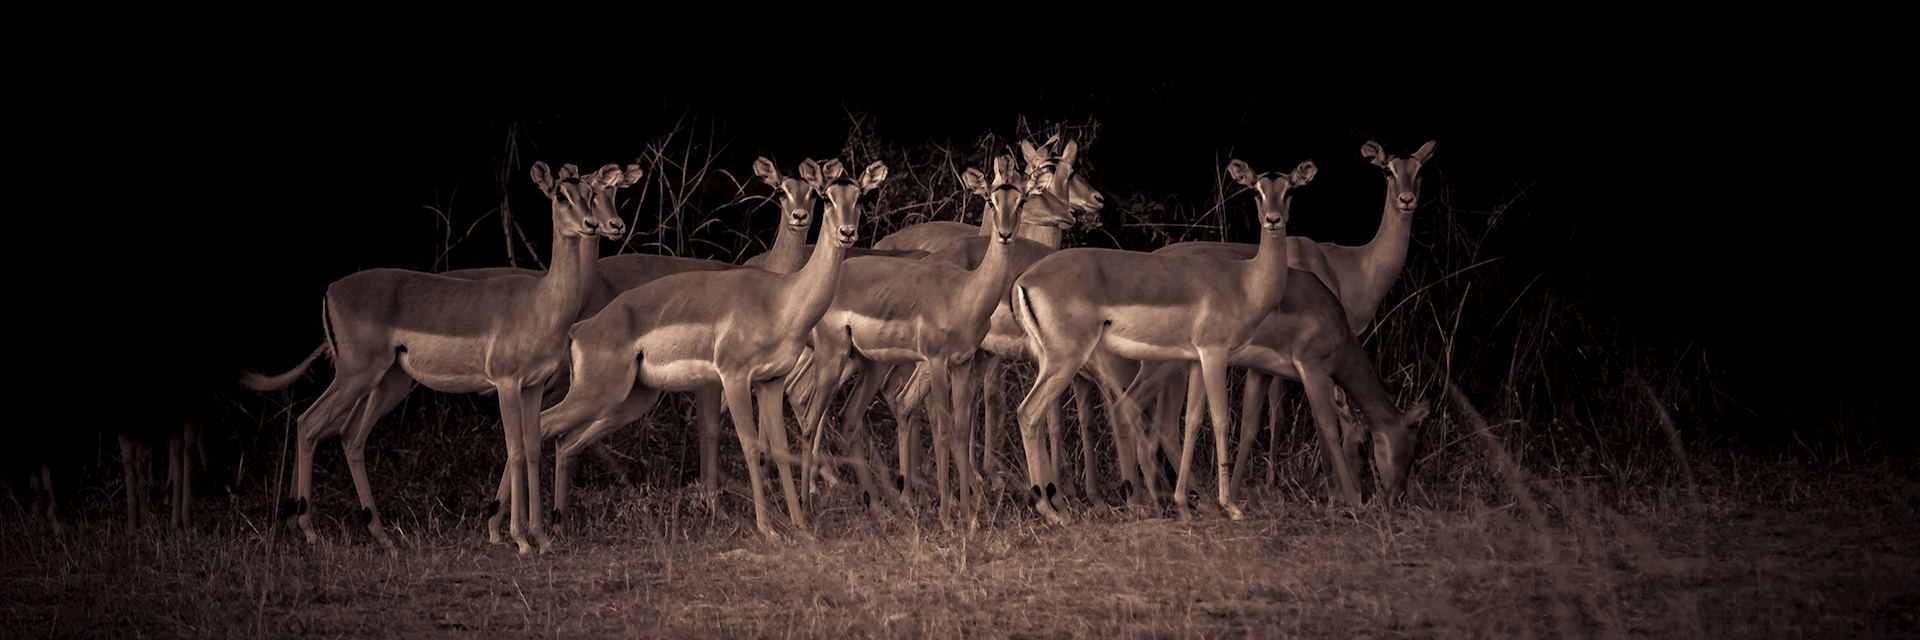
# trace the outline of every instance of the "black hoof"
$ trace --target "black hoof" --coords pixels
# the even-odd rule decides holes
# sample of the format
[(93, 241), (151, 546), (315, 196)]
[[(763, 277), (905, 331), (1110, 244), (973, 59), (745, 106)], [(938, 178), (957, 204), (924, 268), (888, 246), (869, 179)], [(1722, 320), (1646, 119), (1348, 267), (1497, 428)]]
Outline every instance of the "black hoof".
[(308, 512), (309, 501), (305, 498), (291, 499), (283, 499), (280, 516), (283, 519), (289, 519), (304, 515)]
[(492, 518), (499, 512), (500, 506), (500, 501), (496, 499), (488, 503), (485, 509), (484, 518)]
[(900, 475), (895, 476), (896, 491), (904, 491), (905, 485), (905, 481), (904, 476)]
[(1045, 492), (1045, 496), (1050, 502), (1058, 493), (1057, 488), (1054, 483), (1050, 482), (1046, 485)]
[(1028, 498), (1028, 506), (1031, 508), (1037, 508), (1042, 494), (1042, 490), (1040, 486), (1036, 485), (1030, 485), (1030, 495)]
[(550, 522), (555, 523), (561, 522), (563, 517), (563, 511), (559, 509), (555, 509), (551, 511)]
[(1123, 500), (1130, 498), (1133, 493), (1133, 486), (1130, 480), (1124, 480), (1120, 488), (1120, 495)]
[(358, 511), (357, 516), (358, 524), (363, 527), (370, 525), (373, 521), (374, 517), (373, 513), (370, 508), (363, 508)]

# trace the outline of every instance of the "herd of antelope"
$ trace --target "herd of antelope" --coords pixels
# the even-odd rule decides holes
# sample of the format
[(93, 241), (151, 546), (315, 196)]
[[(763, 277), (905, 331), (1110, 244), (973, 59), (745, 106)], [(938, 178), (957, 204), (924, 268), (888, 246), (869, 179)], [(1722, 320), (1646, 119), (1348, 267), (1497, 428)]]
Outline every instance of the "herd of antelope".
[[(810, 536), (802, 497), (841, 467), (853, 473), (872, 504), (913, 504), (923, 490), (917, 409), (931, 426), (932, 480), (942, 522), (977, 511), (984, 477), (999, 477), (1002, 379), (1008, 359), (1034, 362), (1038, 375), (1015, 412), (1026, 465), (1025, 500), (1042, 518), (1065, 525), (1058, 499), (1063, 441), (1060, 396), (1072, 386), (1083, 429), (1095, 392), (1105, 404), (1123, 494), (1134, 504), (1159, 504), (1160, 456), (1178, 456), (1170, 499), (1187, 519), (1189, 474), (1204, 410), (1213, 430), (1219, 507), (1233, 519), (1262, 404), (1279, 411), (1283, 377), (1301, 383), (1321, 442), (1333, 498), (1361, 504), (1360, 447), (1370, 443), (1380, 500), (1403, 492), (1425, 402), (1399, 409), (1358, 341), (1401, 272), (1431, 140), (1408, 155), (1392, 155), (1370, 140), (1360, 156), (1384, 172), (1386, 188), (1377, 234), (1366, 246), (1342, 246), (1285, 234), (1295, 190), (1310, 185), (1320, 168), (1309, 159), (1286, 171), (1259, 171), (1233, 159), (1226, 175), (1253, 194), (1258, 243), (1180, 242), (1151, 251), (1060, 247), (1078, 212), (1102, 209), (1104, 198), (1074, 171), (1078, 143), (1021, 143), (1018, 151), (963, 173), (962, 186), (985, 202), (980, 226), (944, 221), (915, 224), (857, 249), (862, 195), (883, 185), (889, 168), (877, 161), (851, 176), (839, 160), (805, 160), (789, 175), (762, 157), (752, 166), (781, 210), (776, 243), (744, 264), (643, 254), (599, 257), (599, 240), (625, 236), (614, 194), (642, 178), (639, 166), (609, 164), (592, 173), (535, 162), (530, 177), (551, 203), (552, 256), (550, 269), (488, 268), (435, 273), (386, 268), (360, 271), (329, 284), (322, 300), (323, 342), (290, 372), (246, 375), (242, 385), (259, 392), (287, 387), (324, 354), (334, 363), (331, 384), (298, 418), (293, 485), (281, 513), (314, 542), (312, 497), (314, 452), (321, 439), (341, 435), (366, 529), (391, 551), (365, 466), (364, 447), (374, 425), (419, 383), (442, 392), (496, 394), (508, 453), (487, 530), (497, 544), (503, 518), (520, 553), (549, 550), (538, 469), (544, 441), (557, 439), (552, 492), (556, 517), (568, 506), (572, 463), (612, 431), (646, 417), (663, 392), (695, 393), (703, 491), (710, 508), (717, 494), (720, 411), (724, 405), (743, 451), (758, 531), (777, 539), (766, 493), (774, 465), (794, 534)], [(862, 420), (876, 396), (897, 416), (898, 475), (873, 455)], [(1238, 458), (1229, 460), (1228, 368), (1246, 369)], [(1089, 499), (1096, 493), (1094, 438), (1081, 433), (1081, 489)], [(854, 382), (836, 429), (824, 424), (830, 399)], [(784, 411), (792, 403), (800, 438), (790, 443)], [(564, 398), (542, 411), (543, 394), (563, 388)], [(823, 199), (817, 244), (806, 241)]]

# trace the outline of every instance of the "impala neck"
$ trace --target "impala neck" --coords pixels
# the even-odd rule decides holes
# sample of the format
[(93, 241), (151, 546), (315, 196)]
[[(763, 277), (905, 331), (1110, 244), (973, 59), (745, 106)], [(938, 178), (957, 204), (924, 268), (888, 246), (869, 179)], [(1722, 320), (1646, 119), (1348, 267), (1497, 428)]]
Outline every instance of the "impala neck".
[(807, 229), (803, 228), (796, 230), (785, 221), (786, 216), (784, 211), (780, 213), (781, 219), (775, 243), (768, 253), (768, 259), (762, 268), (775, 273), (794, 273), (803, 267), (808, 261), (809, 253), (806, 242)]
[[(821, 241), (814, 244), (812, 252), (804, 267), (788, 275), (783, 290), (781, 303), (776, 310), (786, 321), (783, 326), (793, 330), (796, 335), (803, 333), (823, 316), (834, 296), (846, 248), (825, 235), (832, 232), (831, 227), (823, 227)], [(829, 222), (822, 220), (823, 226)]]
[(1028, 239), (1052, 248), (1057, 249), (1061, 246), (1064, 232), (1059, 227), (1051, 225), (1021, 224), (1016, 232), (1017, 237)]
[(1398, 195), (1390, 181), (1379, 227), (1373, 239), (1357, 251), (1362, 276), (1355, 279), (1358, 291), (1338, 291), (1343, 302), (1347, 304), (1351, 320), (1358, 324), (1371, 321), (1372, 316), (1403, 270), (1410, 240), (1411, 212), (1400, 212), (1394, 203)]
[(552, 244), (552, 255), (547, 272), (541, 278), (539, 284), (541, 305), (527, 311), (540, 314), (551, 314), (567, 322), (572, 321), (587, 298), (589, 288), (597, 276), (598, 236), (570, 237), (560, 233), (560, 221), (555, 220)]
[(1243, 281), (1247, 298), (1256, 309), (1269, 310), (1277, 306), (1283, 296), (1288, 277), (1288, 251), (1285, 233), (1272, 234), (1260, 229), (1260, 243), (1256, 255), (1247, 263)]
[(990, 239), (983, 260), (968, 275), (961, 290), (955, 294), (961, 301), (960, 308), (968, 310), (973, 315), (963, 319), (969, 324), (963, 326), (985, 326), (1001, 299), (1008, 295), (1014, 275), (1011, 243), (1003, 244)]

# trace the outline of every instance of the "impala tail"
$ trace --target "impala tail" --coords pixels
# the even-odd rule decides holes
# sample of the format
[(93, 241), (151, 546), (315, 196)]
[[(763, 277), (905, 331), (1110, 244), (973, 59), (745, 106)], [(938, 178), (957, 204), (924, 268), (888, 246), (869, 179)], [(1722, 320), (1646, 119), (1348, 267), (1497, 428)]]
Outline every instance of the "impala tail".
[(243, 373), (239, 382), (245, 388), (255, 391), (273, 391), (285, 388), (301, 377), (319, 357), (332, 351), (333, 339), (328, 302), (323, 296), (323, 329), (325, 333), (325, 340), (294, 368), (281, 374), (269, 376), (249, 371)]
[(271, 376), (249, 371), (243, 373), (239, 382), (245, 388), (255, 391), (273, 391), (285, 388), (301, 377), (319, 357), (329, 352), (329, 344), (323, 343), (317, 347), (293, 369), (283, 373)]

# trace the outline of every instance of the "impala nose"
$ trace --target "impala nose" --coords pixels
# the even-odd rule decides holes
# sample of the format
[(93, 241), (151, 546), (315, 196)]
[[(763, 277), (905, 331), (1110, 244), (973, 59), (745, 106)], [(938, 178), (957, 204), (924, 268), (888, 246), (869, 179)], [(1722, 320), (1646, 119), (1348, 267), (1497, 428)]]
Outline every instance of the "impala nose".
[(1404, 210), (1412, 209), (1414, 207), (1415, 195), (1411, 193), (1403, 193), (1398, 196), (1399, 202), (1399, 207)]
[(1096, 191), (1091, 193), (1089, 198), (1092, 208), (1097, 210), (1104, 207), (1104, 196), (1099, 192)]
[(597, 221), (591, 218), (588, 218), (583, 221), (584, 226), (589, 230), (593, 230), (597, 228), (598, 224)]
[[(602, 234), (611, 237), (619, 237), (625, 234), (625, 225), (623, 221), (617, 218), (607, 220), (604, 226), (601, 230)], [(589, 227), (591, 230), (591, 223)]]

